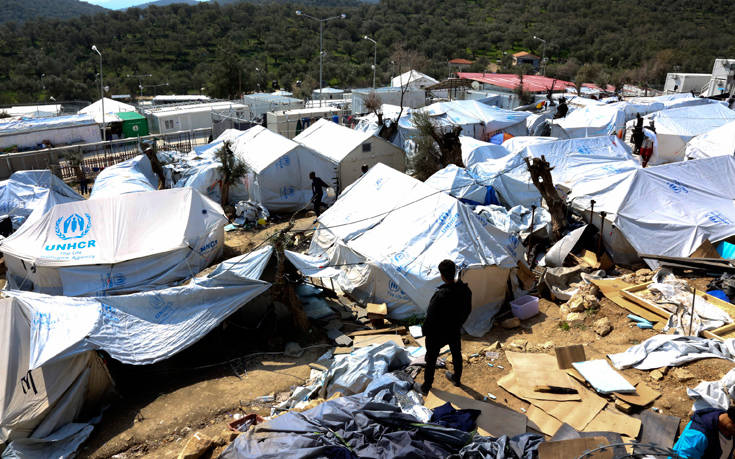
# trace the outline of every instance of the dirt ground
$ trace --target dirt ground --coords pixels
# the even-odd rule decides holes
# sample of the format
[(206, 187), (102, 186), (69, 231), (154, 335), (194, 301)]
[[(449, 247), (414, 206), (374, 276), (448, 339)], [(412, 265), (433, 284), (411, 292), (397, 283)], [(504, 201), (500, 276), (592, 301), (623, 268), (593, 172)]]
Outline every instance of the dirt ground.
[[(81, 457), (123, 459), (135, 457), (158, 458), (175, 458), (195, 431), (199, 431), (217, 439), (238, 414), (256, 413), (266, 416), (270, 414), (270, 405), (253, 402), (259, 396), (284, 394), (307, 380), (310, 370), (307, 366), (327, 350), (323, 334), (316, 331), (302, 346), (318, 345), (297, 359), (282, 356), (283, 339), (273, 341), (274, 335), (286, 333), (273, 330), (263, 334), (241, 324), (252, 324), (253, 318), (245, 315), (228, 319), (229, 328), (218, 329), (200, 343), (160, 365), (146, 367), (112, 366), (120, 395), (112, 403), (80, 452)], [(554, 353), (554, 346), (584, 344), (588, 359), (604, 358), (606, 354), (620, 352), (654, 335), (655, 331), (636, 328), (626, 317), (628, 312), (603, 297), (598, 310), (585, 313), (584, 322), (562, 328), (559, 306), (548, 300), (540, 300), (540, 314), (523, 322), (519, 328), (507, 330), (497, 325), (483, 338), (463, 337), (463, 354), (468, 356), (497, 341), (501, 345), (494, 367), (488, 367), (485, 357), (464, 362), (463, 390), (467, 395), (479, 399), (490, 393), (497, 397), (496, 401), (518, 411), (530, 405), (498, 387), (497, 380), (512, 369), (502, 351), (511, 348), (511, 343), (525, 345), (526, 352)], [(633, 384), (643, 381), (663, 394), (654, 403), (663, 413), (680, 417), (685, 425), (692, 404), (685, 391), (701, 381), (717, 380), (733, 367), (733, 363), (717, 359), (705, 359), (680, 367), (688, 370), (669, 369), (661, 381), (652, 381), (650, 372), (631, 369), (620, 372)], [(227, 233), (224, 259), (250, 251), (288, 224), (281, 222), (259, 231), (236, 231)], [(592, 322), (606, 316), (614, 328), (606, 337), (599, 337), (592, 328)], [(434, 387), (457, 392), (443, 376), (443, 370), (438, 368)], [(297, 220), (295, 230), (308, 232), (313, 226), (313, 216)], [(227, 446), (223, 439), (208, 457), (216, 457)], [(240, 359), (235, 358), (260, 351), (274, 352)], [(697, 281), (697, 287), (703, 288), (707, 279)], [(423, 382), (423, 374), (419, 373), (416, 381)], [(261, 302), (271, 301), (266, 297)]]

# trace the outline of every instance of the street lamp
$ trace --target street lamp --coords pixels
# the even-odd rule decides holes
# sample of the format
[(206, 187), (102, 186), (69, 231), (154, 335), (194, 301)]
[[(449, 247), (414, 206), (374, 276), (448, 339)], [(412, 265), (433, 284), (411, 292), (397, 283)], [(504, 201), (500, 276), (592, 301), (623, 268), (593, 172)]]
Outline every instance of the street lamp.
[(100, 89), (101, 99), (102, 119), (103, 141), (106, 141), (106, 130), (105, 121), (104, 98), (104, 88), (103, 84), (102, 61), (102, 54), (94, 44), (91, 49), (99, 55), (100, 65), (100, 70), (99, 74), (100, 78)]
[(322, 91), (323, 87), (323, 54), (324, 56), (323, 47), (323, 31), (324, 23), (331, 20), (338, 19), (344, 19), (348, 16), (344, 13), (337, 16), (329, 17), (320, 19), (302, 12), (301, 10), (297, 10), (296, 15), (305, 17), (319, 22), (320, 26), (320, 61), (319, 82), (320, 92), (319, 90), (320, 102), (320, 107), (322, 106), (322, 102), (323, 96)]
[(543, 39), (534, 35), (533, 38), (542, 42), (543, 43), (542, 54), (542, 75), (545, 76), (545, 72), (546, 64), (545, 56), (546, 40)]
[(377, 53), (377, 42), (373, 39), (365, 35), (363, 38), (366, 40), (371, 41), (374, 45), (374, 54), (373, 75), (373, 89), (375, 89), (376, 85), (376, 71), (377, 63), (376, 59)]
[(135, 74), (127, 74), (126, 77), (129, 78), (138, 78), (138, 83), (139, 81), (138, 87), (140, 90), (140, 96), (142, 99), (143, 95), (143, 90), (144, 86), (142, 84), (142, 78), (149, 78), (153, 76), (150, 74), (139, 74), (141, 75)]

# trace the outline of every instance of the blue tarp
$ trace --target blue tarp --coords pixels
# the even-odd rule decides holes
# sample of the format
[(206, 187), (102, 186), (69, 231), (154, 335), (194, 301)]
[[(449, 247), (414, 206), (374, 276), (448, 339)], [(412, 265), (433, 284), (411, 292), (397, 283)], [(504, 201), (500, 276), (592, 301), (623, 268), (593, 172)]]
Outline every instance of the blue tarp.
[(500, 204), (492, 186), (484, 184), (465, 169), (452, 164), (438, 171), (426, 180), (426, 184), (438, 190), (443, 191), (465, 203), (471, 205), (481, 205)]

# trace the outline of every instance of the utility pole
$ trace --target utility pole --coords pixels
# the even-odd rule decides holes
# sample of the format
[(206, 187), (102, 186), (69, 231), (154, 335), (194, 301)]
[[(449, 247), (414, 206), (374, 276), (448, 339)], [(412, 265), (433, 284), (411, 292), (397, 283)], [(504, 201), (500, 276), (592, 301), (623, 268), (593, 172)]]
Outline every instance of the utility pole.
[(365, 35), (363, 39), (370, 41), (374, 44), (374, 53), (373, 74), (373, 82), (372, 86), (374, 90), (376, 87), (376, 81), (377, 55), (377, 41)]
[(102, 116), (102, 125), (103, 141), (106, 141), (106, 129), (105, 120), (104, 97), (103, 75), (102, 70), (102, 54), (94, 44), (91, 49), (99, 55), (100, 77), (100, 87)]
[(344, 19), (347, 17), (344, 13), (337, 16), (325, 18), (317, 18), (313, 16), (306, 14), (299, 10), (297, 10), (295, 15), (303, 16), (308, 18), (319, 22), (320, 26), (320, 58), (319, 81), (319, 85), (320, 89), (319, 93), (320, 101), (320, 107), (321, 109), (323, 96), (322, 92), (323, 88), (323, 57), (324, 53), (323, 48), (323, 33), (324, 23), (331, 20), (338, 19)]
[(546, 44), (546, 40), (536, 36), (533, 36), (533, 38), (542, 42), (543, 43), (542, 52), (542, 62), (541, 60), (542, 68), (542, 76), (545, 76), (546, 63), (545, 52)]

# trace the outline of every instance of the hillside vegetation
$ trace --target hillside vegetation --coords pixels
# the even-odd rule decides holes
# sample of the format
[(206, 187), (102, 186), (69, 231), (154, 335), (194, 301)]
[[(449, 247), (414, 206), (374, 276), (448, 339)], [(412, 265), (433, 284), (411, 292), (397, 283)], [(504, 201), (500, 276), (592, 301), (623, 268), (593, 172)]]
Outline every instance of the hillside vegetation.
[[(325, 27), (325, 84), (336, 86), (367, 86), (371, 83), (373, 44), (362, 38), (365, 34), (378, 40), (378, 83), (386, 84), (391, 75), (412, 65), (440, 79), (448, 75), (447, 59), (462, 57), (475, 61), (474, 70), (481, 70), (489, 63), (508, 64), (511, 53), (524, 49), (542, 55), (542, 43), (533, 39), (534, 34), (547, 40), (546, 54), (551, 60), (547, 73), (562, 78), (617, 83), (626, 80), (639, 84), (662, 84), (666, 71), (709, 72), (715, 57), (735, 57), (735, 32), (728, 22), (735, 12), (735, 3), (725, 0), (674, 0), (664, 3), (654, 0), (613, 0), (609, 2), (534, 0), (511, 2), (500, 0), (384, 0), (374, 5), (345, 0), (345, 6), (324, 7), (276, 2), (206, 3), (130, 9), (65, 20), (45, 20), (0, 25), (0, 104), (48, 99), (98, 98), (95, 83), (99, 58), (89, 49), (93, 43), (104, 53), (104, 76), (111, 93), (138, 93), (138, 81), (127, 74), (153, 74), (142, 81), (144, 87), (168, 82), (167, 92), (183, 93), (203, 91), (217, 97), (235, 96), (238, 92), (269, 88), (275, 84), (291, 89), (299, 79), (306, 90), (318, 85), (319, 23), (294, 14), (299, 8), (316, 17), (328, 17), (346, 13), (348, 18), (329, 21)], [(39, 75), (46, 74), (44, 91)], [(154, 92), (150, 87), (143, 92), (148, 96)]]

